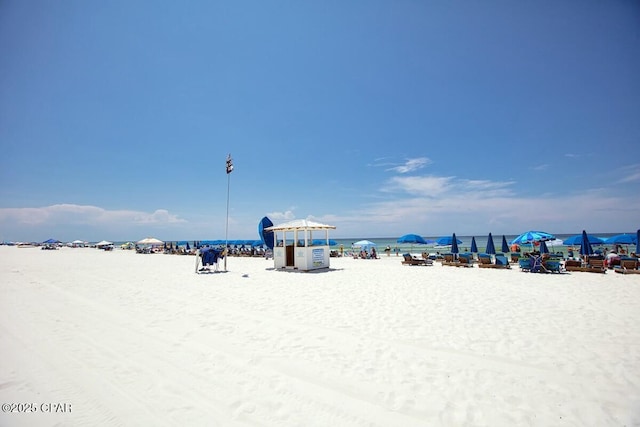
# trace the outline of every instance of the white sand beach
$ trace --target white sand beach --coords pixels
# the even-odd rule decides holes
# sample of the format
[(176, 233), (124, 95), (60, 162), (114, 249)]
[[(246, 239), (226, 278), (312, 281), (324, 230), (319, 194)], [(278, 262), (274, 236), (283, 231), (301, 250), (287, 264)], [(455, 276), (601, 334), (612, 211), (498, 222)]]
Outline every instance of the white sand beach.
[[(0, 246), (0, 399), (5, 404), (0, 419), (2, 426), (422, 426), (640, 426), (640, 275), (575, 273), (551, 275), (523, 273), (515, 266), (510, 270), (401, 265), (400, 258), (383, 256), (379, 261), (332, 257), (330, 271), (303, 273), (273, 271), (273, 261), (260, 258), (228, 258), (228, 273), (194, 274), (194, 257), (64, 248), (54, 251)], [(10, 409), (35, 412), (5, 412)]]

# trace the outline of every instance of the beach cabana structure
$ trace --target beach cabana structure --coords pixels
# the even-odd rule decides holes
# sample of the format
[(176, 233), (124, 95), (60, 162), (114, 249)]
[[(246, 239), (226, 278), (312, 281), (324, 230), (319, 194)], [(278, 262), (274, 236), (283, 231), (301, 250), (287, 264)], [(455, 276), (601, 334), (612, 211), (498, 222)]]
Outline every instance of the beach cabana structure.
[[(337, 228), (334, 226), (306, 220), (295, 220), (289, 222), (265, 228), (265, 231), (274, 233), (274, 241), (273, 256), (275, 269), (292, 269), (305, 271), (330, 267), (330, 249), (329, 230)], [(324, 239), (319, 239), (319, 235), (324, 235)], [(324, 244), (316, 245), (320, 242)]]

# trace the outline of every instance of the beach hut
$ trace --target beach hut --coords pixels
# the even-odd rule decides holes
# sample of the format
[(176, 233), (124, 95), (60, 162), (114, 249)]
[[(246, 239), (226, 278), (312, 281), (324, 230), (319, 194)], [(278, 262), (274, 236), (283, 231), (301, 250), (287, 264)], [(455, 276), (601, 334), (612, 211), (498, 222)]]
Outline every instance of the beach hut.
[[(274, 233), (274, 241), (278, 243), (273, 248), (274, 268), (279, 269), (293, 269), (306, 271), (324, 268), (328, 268), (330, 264), (329, 230), (337, 228), (334, 226), (306, 220), (295, 220), (289, 222), (265, 228), (265, 231)], [(322, 244), (317, 246), (318, 234), (323, 234)]]

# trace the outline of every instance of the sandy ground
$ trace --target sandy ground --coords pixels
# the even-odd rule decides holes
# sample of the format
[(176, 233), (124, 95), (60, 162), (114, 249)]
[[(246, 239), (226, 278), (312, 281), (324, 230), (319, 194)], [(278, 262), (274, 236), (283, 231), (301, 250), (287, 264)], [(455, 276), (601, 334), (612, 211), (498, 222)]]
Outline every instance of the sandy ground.
[(226, 273), (194, 274), (194, 257), (68, 248), (46, 252), (35, 248), (0, 247), (0, 393), (2, 426), (96, 425), (119, 426), (528, 426), (640, 426), (640, 275), (582, 273), (544, 275), (492, 269), (405, 266), (394, 256), (377, 260), (331, 259), (331, 270), (308, 273), (273, 271), (273, 261), (260, 258), (229, 258)]

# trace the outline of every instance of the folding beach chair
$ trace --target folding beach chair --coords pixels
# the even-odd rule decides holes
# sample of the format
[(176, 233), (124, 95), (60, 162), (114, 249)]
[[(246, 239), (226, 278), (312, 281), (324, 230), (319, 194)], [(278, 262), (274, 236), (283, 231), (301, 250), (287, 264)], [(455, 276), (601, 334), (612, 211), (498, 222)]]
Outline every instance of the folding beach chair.
[(531, 263), (530, 272), (536, 273), (545, 271), (543, 264), (542, 265), (542, 260), (540, 256), (532, 256), (531, 258), (530, 256)]
[(224, 250), (220, 250), (212, 248), (200, 248), (196, 253), (196, 273), (209, 272), (219, 272), (219, 260), (224, 257)]

